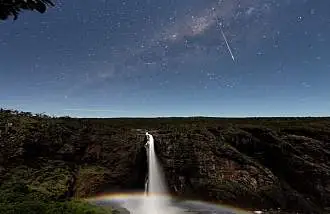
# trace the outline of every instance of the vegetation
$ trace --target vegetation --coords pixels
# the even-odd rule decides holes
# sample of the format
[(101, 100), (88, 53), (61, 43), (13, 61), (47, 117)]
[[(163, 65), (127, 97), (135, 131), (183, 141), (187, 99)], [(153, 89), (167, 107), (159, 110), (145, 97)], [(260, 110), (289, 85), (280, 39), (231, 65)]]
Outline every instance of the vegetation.
[(135, 118), (90, 119), (63, 117), (52, 117), (41, 114), (35, 115), (31, 113), (0, 109), (0, 213), (108, 213), (113, 211), (87, 204), (82, 199), (111, 191), (139, 190), (144, 188), (146, 169), (146, 155), (143, 148), (146, 130), (155, 136), (157, 152), (160, 160), (164, 165), (170, 189), (175, 194), (200, 199), (220, 201), (237, 206), (298, 211), (304, 210), (308, 213), (324, 213), (330, 206), (330, 193), (328, 185), (330, 181), (330, 118), (235, 118), (237, 119), (196, 117), (188, 118), (155, 118), (151, 119)]
[(49, 0), (0, 0), (0, 18), (1, 20), (5, 20), (10, 17), (11, 17), (15, 20), (17, 19), (19, 14), (24, 10), (37, 11), (40, 13), (44, 13), (49, 6), (54, 6), (53, 2)]
[(107, 209), (89, 204), (81, 200), (53, 200), (48, 196), (46, 192), (41, 192), (29, 186), (27, 182), (15, 182), (17, 183), (5, 184), (0, 187), (0, 214), (21, 214), (25, 213), (34, 214), (111, 214), (112, 210), (108, 207)]
[[(75, 182), (75, 170), (80, 168), (76, 164), (65, 161), (65, 153), (71, 148), (62, 146), (75, 136), (70, 134), (75, 132), (77, 136), (85, 131), (86, 127), (84, 126), (79, 130), (74, 123), (70, 123), (66, 126), (59, 120), (43, 115), (33, 115), (29, 113), (0, 109), (0, 214), (21, 214), (19, 213), (39, 214), (109, 214), (114, 212), (109, 208), (104, 208), (92, 205), (74, 196), (72, 184)], [(90, 178), (89, 174), (96, 174), (98, 177), (101, 169), (103, 168), (95, 166), (95, 168), (91, 167), (85, 167), (80, 171), (81, 175), (77, 181), (78, 190), (81, 181)], [(62, 149), (63, 156), (59, 157), (53, 156), (53, 150)]]

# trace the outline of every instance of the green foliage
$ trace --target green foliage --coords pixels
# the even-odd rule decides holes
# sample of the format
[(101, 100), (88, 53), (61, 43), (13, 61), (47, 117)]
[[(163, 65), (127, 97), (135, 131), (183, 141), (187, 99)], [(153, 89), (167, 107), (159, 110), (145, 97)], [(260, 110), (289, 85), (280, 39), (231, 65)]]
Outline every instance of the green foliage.
[(109, 208), (104, 208), (95, 206), (83, 201), (78, 200), (62, 201), (49, 200), (47, 194), (38, 193), (38, 192), (32, 189), (25, 183), (21, 182), (22, 183), (15, 183), (10, 185), (2, 185), (0, 188), (0, 214), (26, 214), (24, 213), (32, 214), (111, 214), (112, 210)]
[(105, 178), (109, 173), (107, 169), (103, 167), (97, 166), (83, 166), (79, 168), (79, 172), (77, 176), (76, 185), (76, 196), (78, 197), (82, 196), (79, 194), (88, 195), (93, 195), (94, 192), (98, 190), (98, 186), (103, 184), (104, 183), (106, 179)]
[(70, 173), (68, 169), (57, 167), (59, 166), (47, 166), (49, 167), (45, 167), (38, 171), (34, 173), (34, 180), (31, 180), (30, 184), (30, 188), (48, 195), (54, 198), (57, 198), (64, 194), (68, 189), (67, 184), (70, 178)]
[[(9, 188), (12, 186), (16, 188), (21, 187), (17, 184), (26, 184), (26, 188), (27, 188), (30, 195), (32, 194), (39, 198), (57, 199), (65, 195), (68, 190), (68, 183), (70, 179), (71, 174), (69, 171), (68, 167), (65, 166), (63, 162), (54, 162), (48, 161), (44, 163), (40, 163), (40, 168), (30, 168), (24, 165), (14, 168), (4, 175), (5, 177), (5, 181), (2, 185), (3, 189)], [(21, 190), (16, 192), (22, 192)]]
[(0, 213), (3, 214), (27, 214), (25, 213), (32, 214), (111, 214), (112, 210), (109, 208), (104, 208), (89, 204), (89, 203), (81, 201), (74, 201), (56, 202), (52, 201), (44, 202), (46, 201), (29, 200), (25, 200), (17, 203), (0, 203)]

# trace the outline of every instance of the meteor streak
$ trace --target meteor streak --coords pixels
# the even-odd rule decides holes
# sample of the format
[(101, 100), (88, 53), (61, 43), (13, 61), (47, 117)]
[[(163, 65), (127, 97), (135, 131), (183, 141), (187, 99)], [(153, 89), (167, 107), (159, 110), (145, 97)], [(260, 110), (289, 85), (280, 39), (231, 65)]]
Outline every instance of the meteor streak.
[(229, 52), (233, 61), (235, 62), (235, 58), (232, 52), (231, 47), (230, 47), (226, 37), (223, 31), (221, 23), (219, 24), (221, 25), (219, 25), (221, 33), (224, 39)]

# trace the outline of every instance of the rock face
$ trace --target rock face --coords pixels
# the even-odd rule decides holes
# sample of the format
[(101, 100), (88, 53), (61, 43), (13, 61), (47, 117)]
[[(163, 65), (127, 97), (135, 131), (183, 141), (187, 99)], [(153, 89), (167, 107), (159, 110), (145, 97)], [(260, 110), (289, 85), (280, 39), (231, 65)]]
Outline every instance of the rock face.
[[(330, 205), (330, 118), (284, 119), (225, 119), (203, 118), (179, 119), (175, 118), (163, 119), (97, 119), (43, 118), (2, 112), (0, 119), (0, 183), (2, 188), (15, 183), (22, 183), (30, 188), (56, 199), (62, 199), (74, 197), (83, 198), (106, 192), (143, 191), (145, 178), (147, 171), (147, 159), (144, 147), (145, 139), (144, 133), (146, 129), (154, 136), (156, 153), (163, 167), (170, 190), (173, 194), (187, 198), (192, 198), (220, 202), (238, 207), (252, 209), (277, 209), (307, 213), (325, 213)], [(7, 123), (12, 123), (11, 128), (6, 127)]]
[(281, 135), (269, 129), (258, 127), (243, 127), (239, 129), (227, 128), (216, 130), (187, 130), (184, 134), (170, 135), (155, 135), (158, 152), (167, 173), (168, 181), (173, 191), (180, 195), (186, 195), (192, 197), (198, 196), (204, 199), (214, 200), (247, 208), (251, 207), (266, 208), (279, 208), (289, 210), (298, 210), (311, 213), (322, 212), (319, 208), (329, 206), (330, 190), (330, 184), (329, 151), (324, 148), (326, 143), (304, 136), (299, 136), (288, 134)]

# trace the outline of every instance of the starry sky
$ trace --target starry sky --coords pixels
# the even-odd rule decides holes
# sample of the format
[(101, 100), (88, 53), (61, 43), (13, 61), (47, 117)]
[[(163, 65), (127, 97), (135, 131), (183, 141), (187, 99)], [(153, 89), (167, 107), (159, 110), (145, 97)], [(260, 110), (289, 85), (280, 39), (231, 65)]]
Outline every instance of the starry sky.
[(75, 0), (68, 1), (57, 0), (55, 8), (51, 8), (44, 14), (29, 12), (22, 13), (16, 21), (8, 20), (0, 22), (0, 107), (59, 116), (68, 115), (74, 117), (144, 117), (167, 116), (209, 116), (232, 117), (267, 116), (330, 116), (330, 1), (324, 0)]

